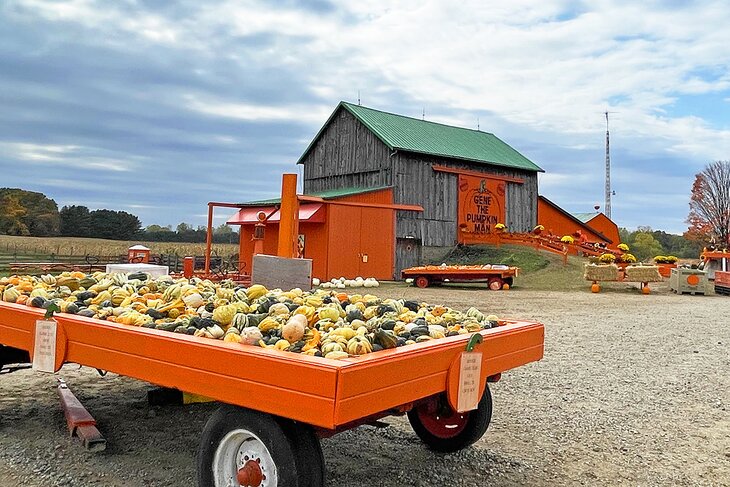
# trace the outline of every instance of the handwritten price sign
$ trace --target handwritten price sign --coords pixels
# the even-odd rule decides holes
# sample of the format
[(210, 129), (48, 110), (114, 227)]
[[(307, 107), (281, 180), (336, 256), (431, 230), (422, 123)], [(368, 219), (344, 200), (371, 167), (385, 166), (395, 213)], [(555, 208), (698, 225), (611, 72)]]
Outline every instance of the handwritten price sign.
[(477, 408), (481, 396), (480, 392), (482, 353), (478, 352), (463, 352), (461, 356), (457, 411), (460, 413), (473, 410)]
[(32, 368), (34, 370), (51, 373), (55, 372), (56, 347), (57, 323), (52, 320), (37, 320), (35, 328), (35, 339)]

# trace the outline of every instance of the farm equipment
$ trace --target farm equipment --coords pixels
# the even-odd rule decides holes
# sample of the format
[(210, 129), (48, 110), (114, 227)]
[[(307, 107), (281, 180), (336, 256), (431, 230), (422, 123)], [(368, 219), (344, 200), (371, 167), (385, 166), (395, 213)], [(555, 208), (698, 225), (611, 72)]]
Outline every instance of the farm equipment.
[(446, 265), (432, 266), (421, 266), (404, 269), (401, 273), (404, 279), (412, 278), (415, 286), (425, 288), (431, 285), (437, 285), (446, 281), (451, 282), (487, 282), (490, 290), (509, 289), (513, 284), (513, 280), (519, 273), (519, 268), (502, 265), (490, 265), (450, 266)]
[(714, 289), (716, 294), (726, 295), (730, 295), (730, 271), (715, 271)]
[(727, 250), (721, 251), (709, 251), (705, 250), (700, 255), (702, 262), (702, 270), (706, 271), (707, 279), (714, 280), (717, 271), (725, 272), (730, 271), (730, 254)]
[(0, 302), (0, 364), (30, 357), (44, 371), (57, 372), (64, 363), (75, 363), (207, 397), (226, 403), (211, 416), (203, 431), (198, 456), (198, 483), (202, 487), (277, 485), (292, 486), (323, 486), (325, 473), (319, 439), (392, 415), (406, 415), (418, 436), (434, 451), (457, 451), (475, 442), (485, 433), (492, 415), (492, 400), (488, 383), (499, 381), (502, 372), (543, 358), (544, 329), (542, 324), (505, 320), (497, 327), (336, 360), (135, 326), (130, 326), (61, 312), (52, 318), (50, 335), (42, 333), (49, 325), (40, 321), (44, 310), (17, 304)]

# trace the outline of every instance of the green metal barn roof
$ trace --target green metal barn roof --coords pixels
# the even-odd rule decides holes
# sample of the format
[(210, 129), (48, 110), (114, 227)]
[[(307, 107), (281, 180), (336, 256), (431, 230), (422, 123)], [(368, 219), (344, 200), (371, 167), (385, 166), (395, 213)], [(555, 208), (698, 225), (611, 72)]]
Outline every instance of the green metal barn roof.
[(594, 212), (592, 213), (573, 213), (573, 216), (584, 223), (588, 222), (600, 214), (599, 212)]
[(297, 162), (301, 163), (340, 107), (346, 109), (368, 128), (386, 145), (392, 150), (398, 150), (464, 160), (502, 166), (529, 171), (544, 172), (541, 168), (491, 133), (447, 125), (394, 114), (344, 102), (341, 102)]
[[(359, 188), (355, 187), (336, 189), (332, 189), (304, 194), (303, 196), (319, 197), (326, 200), (367, 193), (388, 189), (392, 186), (379, 186), (381, 187), (365, 188)], [(278, 204), (282, 201), (280, 197), (270, 199), (253, 201), (241, 203), (239, 204), (247, 206), (265, 206)]]

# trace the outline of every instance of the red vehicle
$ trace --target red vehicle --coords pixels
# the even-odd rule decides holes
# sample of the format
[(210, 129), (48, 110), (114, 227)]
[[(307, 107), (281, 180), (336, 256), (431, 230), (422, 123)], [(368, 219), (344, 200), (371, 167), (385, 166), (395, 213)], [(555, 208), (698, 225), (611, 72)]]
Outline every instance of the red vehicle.
[(418, 288), (425, 288), (431, 285), (435, 285), (445, 282), (487, 282), (490, 290), (502, 290), (507, 284), (507, 289), (513, 285), (513, 280), (519, 273), (519, 268), (502, 265), (489, 265), (437, 266), (431, 265), (429, 266), (421, 266), (404, 269), (401, 274), (404, 279), (411, 277)]

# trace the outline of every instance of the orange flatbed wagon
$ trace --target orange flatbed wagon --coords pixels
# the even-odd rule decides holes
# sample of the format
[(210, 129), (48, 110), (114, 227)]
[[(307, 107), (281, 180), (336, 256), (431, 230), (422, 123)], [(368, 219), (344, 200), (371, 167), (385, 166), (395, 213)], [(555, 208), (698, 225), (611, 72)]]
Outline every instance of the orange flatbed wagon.
[(407, 268), (402, 270), (401, 274), (404, 279), (410, 278), (414, 279), (414, 284), (421, 289), (434, 284), (439, 284), (447, 280), (451, 282), (469, 282), (480, 281), (487, 282), (490, 289), (495, 290), (502, 289), (505, 284), (512, 286), (514, 277), (519, 275), (519, 268), (501, 265), (486, 265), (438, 266), (432, 265)]
[[(59, 312), (56, 316), (55, 371), (65, 363), (75, 363), (226, 402), (210, 419), (203, 432), (198, 457), (198, 481), (200, 486), (252, 485), (324, 486), (324, 464), (318, 438), (389, 416), (407, 414), (418, 436), (431, 448), (441, 451), (456, 451), (481, 438), (491, 419), (491, 394), (486, 383), (498, 381), (502, 372), (543, 358), (544, 328), (540, 323), (507, 321), (494, 328), (479, 331), (483, 341), (474, 347), (475, 356), (464, 350), (471, 335), (459, 335), (338, 360), (327, 359), (145, 328), (133, 327)], [(34, 355), (36, 321), (43, 317), (43, 310), (0, 302), (0, 365), (17, 362), (24, 354), (27, 360)], [(478, 404), (458, 413), (466, 379), (461, 377), (463, 356), (477, 357)]]

